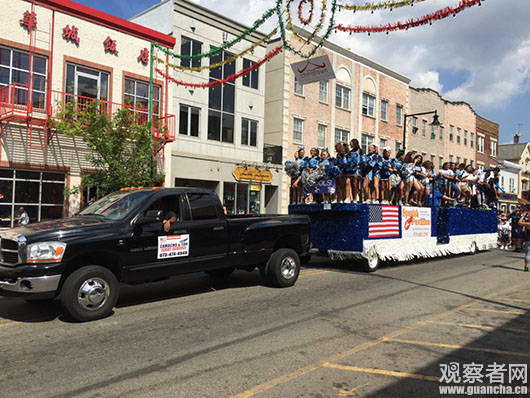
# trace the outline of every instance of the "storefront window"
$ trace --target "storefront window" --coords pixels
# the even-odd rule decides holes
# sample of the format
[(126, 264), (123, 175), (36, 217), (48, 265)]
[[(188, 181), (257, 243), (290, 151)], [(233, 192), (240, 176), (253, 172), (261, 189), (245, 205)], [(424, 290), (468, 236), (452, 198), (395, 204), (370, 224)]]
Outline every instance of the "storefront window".
[(19, 215), (19, 208), (23, 207), (28, 214), (30, 219), (30, 223), (38, 222), (43, 220), (59, 218), (63, 217), (65, 197), (64, 193), (65, 185), (65, 174), (35, 171), (4, 169), (0, 169), (0, 228), (8, 228), (16, 226), (15, 218)]
[(261, 186), (258, 184), (251, 184), (249, 188), (250, 188), (249, 195), (249, 214), (260, 214), (260, 200)]
[(234, 183), (226, 182), (224, 183), (223, 194), (223, 205), (225, 206), (227, 214), (231, 215), (235, 214), (235, 188), (236, 184)]
[(237, 184), (237, 195), (236, 210), (236, 214), (247, 214), (248, 204), (248, 188), (249, 188), (247, 184)]
[(256, 214), (260, 214), (261, 199), (261, 195), (260, 195), (262, 187), (260, 184), (246, 184), (225, 182), (223, 192), (223, 204), (226, 209), (227, 215)]

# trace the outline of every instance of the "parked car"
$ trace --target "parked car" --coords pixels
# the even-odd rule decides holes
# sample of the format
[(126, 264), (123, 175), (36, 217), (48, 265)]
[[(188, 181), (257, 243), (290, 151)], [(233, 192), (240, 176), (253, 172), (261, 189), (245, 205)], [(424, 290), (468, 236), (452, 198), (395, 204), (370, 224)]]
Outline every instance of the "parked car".
[(162, 280), (176, 275), (204, 271), (215, 277), (227, 276), (236, 268), (251, 271), (258, 267), (268, 284), (278, 287), (287, 287), (295, 284), (300, 270), (300, 256), (307, 261), (309, 248), (309, 217), (305, 215), (275, 216), (226, 216), (215, 192), (203, 189), (187, 188), (140, 189), (128, 188), (105, 196), (73, 217), (39, 223), (9, 230), (0, 233), (0, 295), (19, 296), (31, 301), (59, 298), (65, 313), (75, 320), (82, 321), (94, 320), (109, 315), (118, 300), (120, 283), (135, 284)]

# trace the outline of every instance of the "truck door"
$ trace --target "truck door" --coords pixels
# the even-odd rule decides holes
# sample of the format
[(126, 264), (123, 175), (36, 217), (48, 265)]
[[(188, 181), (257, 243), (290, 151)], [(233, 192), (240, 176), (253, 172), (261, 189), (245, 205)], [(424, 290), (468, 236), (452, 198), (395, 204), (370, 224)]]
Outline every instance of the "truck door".
[(190, 260), (196, 263), (196, 270), (203, 269), (221, 268), (228, 266), (225, 262), (228, 254), (229, 243), (228, 238), (227, 221), (221, 212), (219, 200), (214, 193), (188, 193), (187, 197), (189, 204), (191, 220), (189, 224), (190, 236)]
[(161, 221), (136, 225), (133, 236), (130, 241), (130, 259), (128, 269), (128, 280), (133, 281), (142, 281), (155, 280), (187, 271), (187, 267), (189, 260), (189, 223), (183, 218), (184, 199), (183, 195), (173, 193), (162, 196), (158, 196), (140, 216), (144, 216), (149, 210), (161, 210), (164, 214), (163, 219), (167, 219), (171, 216), (175, 215), (176, 221), (171, 223), (170, 230), (166, 232)]

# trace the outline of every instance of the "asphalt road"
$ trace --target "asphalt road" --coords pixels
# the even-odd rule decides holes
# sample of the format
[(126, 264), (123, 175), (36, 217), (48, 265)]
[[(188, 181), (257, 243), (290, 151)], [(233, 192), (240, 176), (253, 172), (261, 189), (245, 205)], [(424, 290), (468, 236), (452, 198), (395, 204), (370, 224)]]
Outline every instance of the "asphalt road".
[(489, 364), (494, 362), (508, 364), (529, 364), (530, 357), (530, 273), (522, 273), (522, 255), (502, 250), (480, 254), (385, 266), (373, 274), (362, 273), (352, 265), (334, 265), (318, 258), (304, 269), (296, 286), (284, 290), (261, 286), (258, 273), (236, 272), (228, 281), (213, 281), (201, 273), (150, 285), (123, 288), (120, 300), (114, 314), (106, 319), (89, 323), (72, 323), (62, 319), (57, 304), (35, 305), (16, 299), (0, 298), (0, 396), (5, 397), (110, 397), (344, 397), (355, 396), (378, 397), (438, 397), (440, 365), (452, 362)]

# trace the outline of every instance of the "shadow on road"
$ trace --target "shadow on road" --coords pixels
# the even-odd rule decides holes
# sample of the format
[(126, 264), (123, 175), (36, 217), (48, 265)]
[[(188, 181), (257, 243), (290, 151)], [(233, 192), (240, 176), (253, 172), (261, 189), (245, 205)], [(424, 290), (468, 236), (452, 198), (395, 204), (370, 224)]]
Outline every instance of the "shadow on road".
[[(504, 374), (504, 386), (516, 386), (527, 385), (519, 381), (509, 384), (509, 365), (520, 364), (530, 367), (530, 342), (528, 338), (530, 329), (530, 309), (523, 314), (517, 316), (491, 331), (457, 349), (448, 351), (437, 359), (415, 369), (413, 373), (420, 375), (435, 377), (436, 381), (422, 381), (409, 378), (401, 378), (381, 389), (362, 396), (378, 398), (385, 397), (431, 397), (440, 396), (439, 387), (448, 385), (474, 386), (500, 385), (498, 384), (489, 384), (490, 379), (486, 376), (488, 366), (494, 363), (506, 366), (504, 371), (497, 372)], [(474, 363), (484, 366), (480, 373), (484, 376), (483, 381), (472, 384), (463, 382), (464, 364)], [(444, 364), (448, 365), (453, 362), (458, 364), (460, 383), (440, 383), (439, 378), (443, 375), (439, 365)], [(433, 358), (433, 348), (428, 346), (414, 345), (413, 349), (423, 354), (425, 358)], [(403, 355), (402, 362), (408, 364), (408, 355)], [(458, 346), (456, 341), (445, 341), (441, 338), (443, 342)], [(469, 393), (464, 392), (457, 395), (453, 393), (449, 396), (463, 396)], [(479, 393), (473, 396), (493, 396)], [(404, 350), (412, 348), (405, 345)], [(500, 396), (506, 396), (501, 394), (493, 394)], [(515, 397), (524, 395), (510, 395)], [(393, 369), (399, 372), (401, 369)]]

